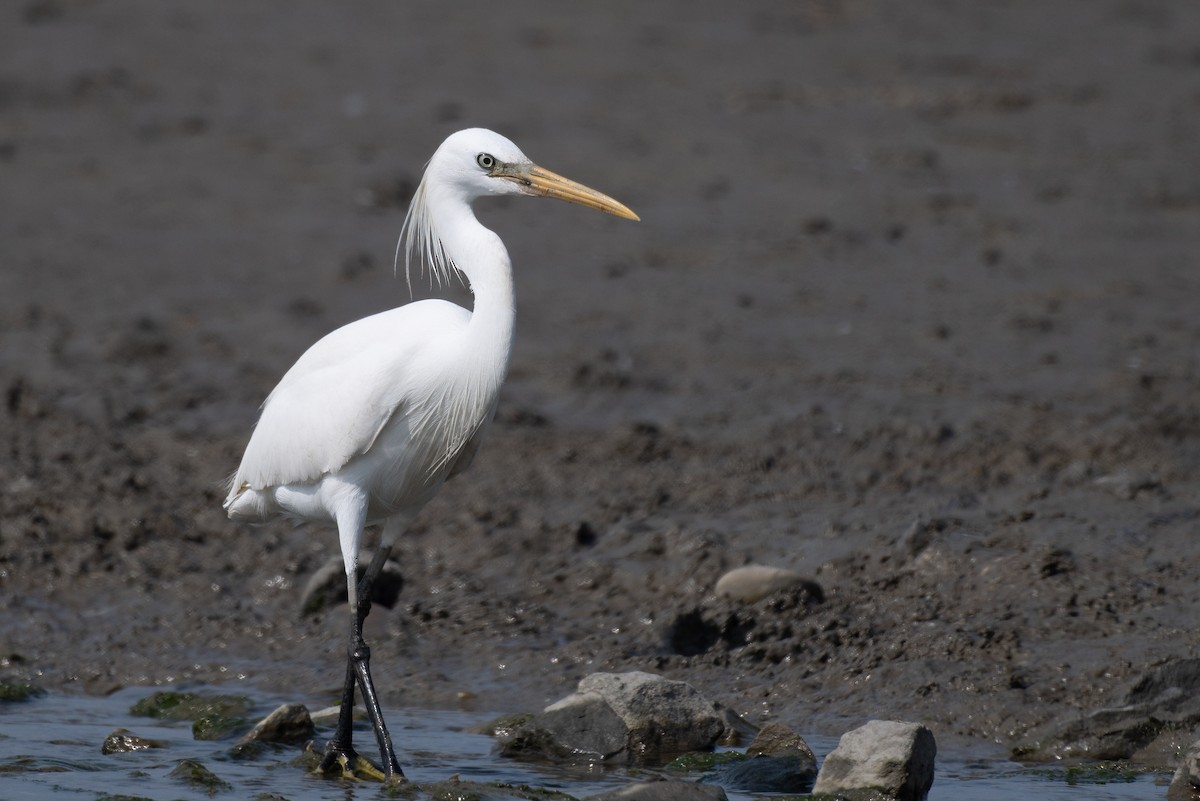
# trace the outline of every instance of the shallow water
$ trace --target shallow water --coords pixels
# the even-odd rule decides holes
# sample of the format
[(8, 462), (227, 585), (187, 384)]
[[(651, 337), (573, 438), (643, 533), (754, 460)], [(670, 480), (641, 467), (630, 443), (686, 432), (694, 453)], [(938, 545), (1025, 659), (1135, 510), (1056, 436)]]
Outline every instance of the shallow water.
[[(266, 793), (296, 801), (304, 799), (360, 799), (380, 797), (379, 785), (342, 783), (315, 778), (294, 763), (299, 751), (287, 748), (247, 762), (229, 757), (230, 741), (195, 741), (188, 722), (163, 721), (129, 715), (130, 706), (153, 691), (146, 688), (129, 688), (103, 698), (50, 694), (26, 702), (0, 703), (0, 798), (10, 801), (40, 801), (47, 798), (92, 799), (121, 795), (152, 799), (209, 799), (208, 793), (169, 776), (182, 759), (197, 760), (234, 788), (216, 796), (250, 798)], [(496, 716), (482, 713), (436, 710), (391, 710), (389, 719), (407, 776), (420, 785), (459, 777), (465, 781), (525, 784), (559, 790), (582, 799), (647, 775), (621, 770), (562, 769), (511, 761), (493, 756), (491, 737), (470, 733), (471, 728)], [(997, 760), (973, 760), (944, 751), (939, 758), (931, 801), (1000, 801), (1026, 798), (1087, 800), (1163, 798), (1166, 775), (1140, 774), (1131, 781), (1071, 783), (1067, 770), (1026, 767)], [(168, 741), (168, 748), (102, 756), (100, 746), (109, 732), (122, 727), (142, 737)], [(261, 717), (284, 701), (239, 689), (239, 694), (250, 694)], [(820, 758), (836, 746), (836, 738), (812, 737), (807, 740)], [(766, 797), (727, 790), (731, 800)]]

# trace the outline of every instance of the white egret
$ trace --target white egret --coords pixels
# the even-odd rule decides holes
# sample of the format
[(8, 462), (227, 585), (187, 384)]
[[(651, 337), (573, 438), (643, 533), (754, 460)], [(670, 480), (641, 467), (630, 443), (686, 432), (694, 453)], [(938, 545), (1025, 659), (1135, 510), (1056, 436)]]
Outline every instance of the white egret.
[[(449, 136), (431, 158), (401, 229), (408, 260), (423, 258), (434, 274), (444, 278), (456, 270), (465, 276), (474, 298), (472, 311), (437, 298), (418, 301), (353, 322), (325, 336), (303, 354), (267, 398), (223, 507), (231, 519), (258, 523), (281, 517), (337, 526), (345, 568), (351, 619), (348, 661), (338, 724), (322, 761), (322, 771), (365, 769), (350, 742), (355, 685), (361, 693), (376, 736), (387, 780), (403, 778), (375, 693), (361, 627), (370, 609), (370, 586), (397, 537), (446, 480), (468, 467), (491, 421), (510, 358), (514, 319), (513, 280), (509, 256), (500, 238), (476, 220), (471, 204), (477, 197), (512, 194), (553, 197), (637, 221), (637, 215), (616, 200), (534, 165), (509, 139), (485, 129), (468, 129)], [(356, 576), (363, 528), (382, 523), (381, 543), (361, 581)]]

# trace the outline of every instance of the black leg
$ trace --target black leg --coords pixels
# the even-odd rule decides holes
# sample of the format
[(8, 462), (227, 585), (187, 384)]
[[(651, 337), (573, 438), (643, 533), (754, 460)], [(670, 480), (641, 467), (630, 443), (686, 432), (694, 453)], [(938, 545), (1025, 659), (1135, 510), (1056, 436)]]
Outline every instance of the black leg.
[(359, 756), (352, 746), (352, 738), (354, 695), (356, 675), (352, 661), (348, 660), (345, 680), (341, 700), (337, 725), (333, 736), (328, 743), (319, 768), (320, 772), (327, 775), (339, 773), (343, 775), (352, 774), (359, 761)]
[(371, 608), (371, 590), (391, 551), (391, 543), (382, 542), (376, 550), (358, 587), (359, 611), (354, 620), (357, 624), (355, 646), (352, 652), (352, 662), (367, 712), (373, 726), (385, 771), (389, 781), (403, 779), (404, 775), (399, 765), (390, 736), (383, 718), (369, 669), (370, 649), (363, 640), (361, 634), (362, 626)]
[(383, 718), (369, 669), (370, 649), (359, 636), (352, 658), (359, 688), (369, 717), (374, 729), (385, 773), (389, 782), (403, 779), (404, 775), (398, 763), (390, 736)]
[(367, 713), (375, 733), (387, 782), (403, 780), (404, 774), (399, 765), (380, 707), (369, 669), (370, 650), (362, 637), (362, 628), (371, 608), (371, 587), (386, 561), (391, 545), (381, 545), (374, 555), (362, 579), (355, 588), (357, 607), (352, 613), (352, 627), (347, 667), (337, 726), (334, 735), (328, 744), (320, 766), (322, 773), (336, 772), (340, 769), (343, 774), (362, 769), (371, 772), (352, 747), (352, 733), (355, 684), (359, 687)]

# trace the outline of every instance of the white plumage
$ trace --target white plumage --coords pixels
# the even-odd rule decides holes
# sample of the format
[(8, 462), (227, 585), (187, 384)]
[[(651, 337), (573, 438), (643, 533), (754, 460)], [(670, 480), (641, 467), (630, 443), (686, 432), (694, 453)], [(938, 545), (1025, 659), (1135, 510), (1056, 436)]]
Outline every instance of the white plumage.
[(489, 130), (471, 129), (452, 134), (432, 156), (401, 230), (408, 260), (422, 259), (440, 281), (456, 270), (465, 276), (475, 299), (472, 311), (442, 300), (423, 300), (359, 320), (330, 333), (302, 355), (267, 398), (224, 505), (231, 519), (260, 523), (281, 516), (338, 526), (351, 610), (350, 660), (337, 732), (330, 742), (323, 768), (336, 761), (350, 771), (358, 759), (350, 745), (351, 712), (356, 681), (366, 700), (388, 777), (402, 776), (375, 698), (360, 628), (370, 604), (360, 606), (357, 564), (363, 526), (385, 522), (383, 542), (363, 582), (366, 590), (396, 536), (447, 479), (468, 466), (491, 420), (510, 357), (514, 312), (511, 264), (501, 240), (476, 220), (470, 202), (484, 195), (520, 194), (556, 197), (630, 219), (638, 217), (617, 201), (534, 165), (511, 141)]
[[(280, 513), (308, 520), (312, 513), (281, 506), (276, 499), (278, 487), (317, 486), (327, 477), (349, 476), (364, 489), (370, 502), (366, 519), (372, 523), (406, 510), (416, 512), (448, 476), (446, 469), (491, 415), (508, 361), (511, 337), (489, 338), (471, 330), (472, 313), (453, 303), (429, 299), (365, 318), (332, 332), (309, 349), (292, 367), (266, 401), (225, 505), (231, 518), (260, 523)], [(484, 364), (473, 358), (472, 371), (461, 369), (472, 343), (471, 333), (493, 352)], [(334, 516), (320, 515), (321, 522), (333, 522)]]

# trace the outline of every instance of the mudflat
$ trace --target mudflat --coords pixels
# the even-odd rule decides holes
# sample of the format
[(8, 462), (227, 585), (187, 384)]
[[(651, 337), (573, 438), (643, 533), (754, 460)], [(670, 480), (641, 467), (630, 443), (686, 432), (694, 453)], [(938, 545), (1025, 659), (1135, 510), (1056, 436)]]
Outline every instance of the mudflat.
[[(872, 717), (926, 721), (939, 736), (1018, 745), (1048, 726), (1126, 702), (1138, 683), (1197, 653), (1200, 600), (1200, 269), (1200, 5), (1190, 1), (903, 5), (885, 2), (504, 4), (258, 2), (179, 4), (29, 0), (0, 11), (0, 652), (5, 676), (93, 694), (131, 685), (248, 682), (313, 698), (335, 695), (343, 674), (345, 607), (301, 615), (304, 585), (338, 550), (333, 532), (281, 523), (254, 529), (227, 521), (220, 504), (263, 397), (307, 346), (335, 327), (410, 299), (395, 239), (424, 162), (450, 131), (480, 125), (508, 135), (536, 162), (619, 198), (643, 217), (638, 225), (546, 201), (480, 202), (479, 217), (505, 239), (515, 265), (519, 322), (512, 366), (492, 432), (471, 469), (447, 485), (396, 549), (405, 584), (393, 609), (377, 608), (366, 626), (384, 705), (533, 708), (562, 696), (590, 671), (642, 669), (685, 680), (751, 719), (835, 732)], [(749, 563), (798, 570), (822, 591), (739, 604), (713, 595), (718, 577)]]

